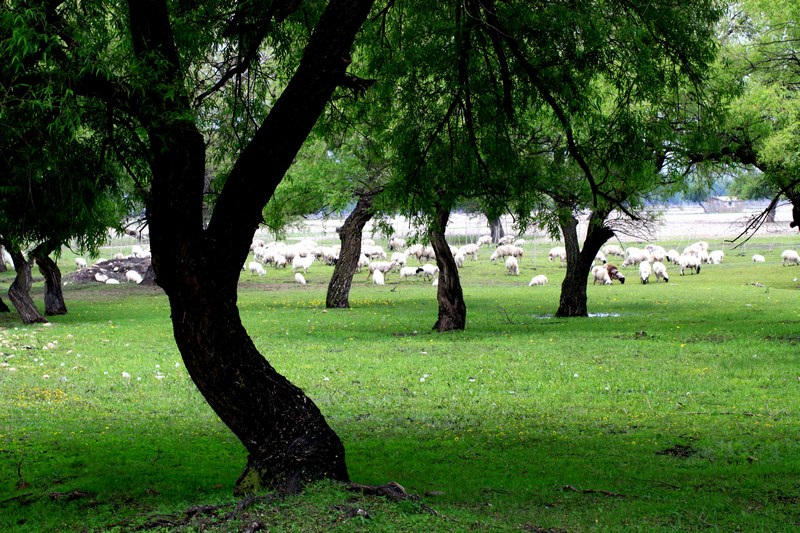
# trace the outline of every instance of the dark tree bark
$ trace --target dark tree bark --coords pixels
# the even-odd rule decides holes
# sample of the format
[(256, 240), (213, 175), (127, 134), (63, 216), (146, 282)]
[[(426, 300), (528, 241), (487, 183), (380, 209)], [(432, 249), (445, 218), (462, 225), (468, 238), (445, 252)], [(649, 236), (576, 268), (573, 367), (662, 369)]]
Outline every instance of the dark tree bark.
[(581, 250), (577, 230), (578, 221), (573, 217), (562, 219), (560, 224), (564, 238), (567, 255), (567, 271), (562, 285), (559, 306), (555, 316), (562, 317), (573, 317), (588, 316), (587, 299), (587, 290), (588, 278), (596, 255), (604, 243), (614, 235), (613, 231), (604, 224), (606, 213), (593, 212), (590, 216), (586, 239)]
[(140, 284), (141, 285), (152, 286), (156, 286), (157, 284), (155, 277), (155, 272), (151, 262), (151, 264), (147, 269)]
[(492, 239), (493, 243), (497, 244), (501, 238), (505, 236), (505, 234), (500, 217), (489, 219), (490, 232)]
[[(367, 16), (373, 0), (331, 0), (312, 33), (298, 68), (247, 147), (240, 154), (219, 196), (206, 230), (203, 224), (203, 197), (205, 153), (205, 141), (190, 118), (188, 98), (180, 94), (169, 98), (155, 89), (145, 96), (152, 108), (143, 109), (141, 119), (148, 133), (150, 162), (153, 178), (147, 209), (151, 240), (152, 262), (158, 284), (166, 291), (170, 304), (174, 335), (189, 375), (212, 408), (249, 451), (247, 466), (236, 484), (235, 493), (249, 493), (264, 488), (296, 490), (306, 482), (323, 478), (348, 480), (343, 444), (314, 403), (300, 390), (277, 372), (256, 349), (243, 326), (236, 303), (238, 279), (263, 210), (335, 89), (350, 80), (345, 71), (354, 37)], [(129, 2), (131, 34), (137, 59), (156, 74), (161, 86), (181, 87), (179, 57), (175, 46), (165, 0), (138, 0)]]
[(464, 330), (466, 321), (466, 306), (458, 272), (451, 250), (445, 239), (445, 230), (448, 222), (450, 211), (437, 205), (435, 220), (429, 232), (430, 241), (435, 252), (437, 265), (439, 269), (439, 283), (437, 288), (438, 318), (433, 329), (439, 332), (443, 332), (455, 330)]
[(8, 295), (11, 302), (25, 324), (40, 323), (47, 323), (46, 319), (39, 311), (36, 307), (30, 295), (30, 291), (32, 284), (31, 262), (25, 259), (21, 251), (17, 249), (8, 242), (4, 242), (3, 244), (9, 252), (12, 258), (16, 272), (16, 276), (8, 291)]
[(49, 316), (56, 315), (62, 315), (67, 313), (67, 309), (63, 295), (60, 270), (56, 262), (50, 258), (49, 253), (38, 253), (34, 256), (32, 252), (32, 256), (45, 280), (45, 293), (44, 297), (45, 309), (45, 314)]
[(0, 298), (0, 312), (4, 312), (5, 313), (10, 312), (10, 310), (7, 305), (3, 302), (2, 298)]
[(373, 216), (371, 209), (374, 202), (374, 195), (370, 194), (361, 195), (355, 207), (338, 230), (341, 243), (341, 250), (328, 286), (326, 298), (326, 308), (349, 308), (349, 294), (361, 251), (362, 231), (366, 224)]

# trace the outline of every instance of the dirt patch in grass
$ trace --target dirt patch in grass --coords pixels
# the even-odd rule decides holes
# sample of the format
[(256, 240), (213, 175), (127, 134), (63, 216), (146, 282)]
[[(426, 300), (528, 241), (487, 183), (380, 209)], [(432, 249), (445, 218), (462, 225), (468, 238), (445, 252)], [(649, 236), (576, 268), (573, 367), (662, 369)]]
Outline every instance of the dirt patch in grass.
[(121, 283), (126, 283), (126, 273), (132, 270), (138, 272), (143, 278), (150, 266), (151, 262), (150, 258), (135, 258), (132, 257), (118, 260), (109, 260), (94, 264), (82, 269), (71, 273), (63, 277), (64, 283), (99, 283), (101, 279), (114, 279)]
[(656, 452), (657, 455), (667, 455), (675, 457), (684, 458), (688, 458), (693, 456), (697, 454), (698, 450), (689, 445), (677, 444), (669, 448)]

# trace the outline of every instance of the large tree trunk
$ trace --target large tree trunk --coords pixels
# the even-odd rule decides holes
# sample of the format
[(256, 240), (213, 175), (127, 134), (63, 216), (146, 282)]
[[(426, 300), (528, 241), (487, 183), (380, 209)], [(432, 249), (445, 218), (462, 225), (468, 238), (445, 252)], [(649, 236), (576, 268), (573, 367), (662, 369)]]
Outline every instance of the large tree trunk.
[(360, 197), (355, 207), (338, 230), (341, 243), (340, 253), (327, 289), (326, 308), (349, 308), (349, 294), (361, 251), (361, 243), (362, 231), (366, 224), (373, 216), (371, 209), (375, 196), (371, 194), (365, 194)]
[(47, 253), (42, 254), (38, 253), (33, 257), (45, 281), (45, 293), (44, 297), (45, 307), (45, 314), (50, 316), (55, 315), (62, 315), (67, 313), (67, 309), (63, 295), (61, 279), (61, 273), (55, 261), (53, 261)]
[(165, 0), (140, 0), (128, 2), (134, 52), (145, 67), (156, 73), (161, 84), (144, 98), (153, 106), (143, 110), (153, 179), (147, 207), (153, 266), (158, 283), (168, 295), (175, 338), (189, 374), (211, 407), (241, 441), (249, 453), (247, 465), (236, 484), (235, 493), (249, 493), (264, 488), (295, 490), (306, 482), (323, 478), (348, 480), (343, 444), (311, 400), (279, 373), (260, 354), (245, 331), (236, 305), (238, 279), (263, 210), (338, 84), (354, 82), (345, 72), (353, 39), (369, 13), (373, 0), (331, 0), (313, 31), (296, 71), (247, 147), (240, 154), (219, 195), (206, 230), (203, 223), (203, 191), (205, 175), (205, 142), (191, 118), (187, 96), (179, 94), (164, 95), (164, 87), (181, 88), (179, 55), (174, 43)]
[(594, 259), (603, 244), (614, 235), (613, 231), (604, 225), (605, 214), (593, 212), (590, 218), (584, 248), (580, 249), (579, 240), (577, 231), (578, 221), (572, 216), (560, 222), (567, 254), (567, 271), (561, 289), (560, 301), (556, 316), (561, 317), (573, 317), (588, 316), (587, 299), (587, 285)]
[(3, 313), (10, 312), (10, 310), (7, 305), (3, 302), (2, 298), (0, 298), (0, 312), (5, 312)]
[(32, 284), (31, 262), (25, 259), (21, 251), (7, 243), (4, 244), (11, 255), (16, 271), (16, 276), (8, 291), (8, 296), (21, 318), (25, 324), (40, 323), (48, 322), (36, 307), (30, 295), (30, 291)]
[(490, 229), (490, 233), (492, 238), (492, 242), (496, 244), (500, 241), (498, 240), (506, 235), (505, 234), (501, 221), (499, 217), (495, 218), (490, 218), (488, 221)]
[(439, 269), (439, 283), (437, 288), (438, 318), (433, 329), (439, 332), (465, 329), (466, 317), (466, 306), (458, 272), (451, 250), (445, 239), (445, 232), (449, 217), (449, 210), (437, 206), (435, 221), (429, 232), (430, 241), (435, 252), (437, 265)]

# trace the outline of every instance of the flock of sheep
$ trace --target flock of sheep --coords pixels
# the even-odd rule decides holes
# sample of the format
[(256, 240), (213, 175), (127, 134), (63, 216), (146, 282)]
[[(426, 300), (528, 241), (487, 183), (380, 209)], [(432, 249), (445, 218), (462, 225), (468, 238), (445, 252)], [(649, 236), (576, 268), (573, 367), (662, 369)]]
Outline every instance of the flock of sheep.
[[(681, 253), (674, 249), (667, 250), (660, 246), (649, 244), (641, 248), (631, 246), (625, 249), (617, 245), (607, 245), (595, 258), (597, 263), (590, 272), (593, 284), (611, 285), (615, 280), (624, 285), (626, 278), (620, 268), (609, 262), (608, 258), (617, 257), (621, 262), (621, 268), (638, 267), (639, 280), (646, 285), (654, 276), (656, 281), (669, 282), (668, 263), (678, 267), (682, 276), (688, 271), (698, 275), (703, 264), (721, 264), (726, 254), (721, 250), (710, 251), (706, 241), (698, 241), (684, 248)], [(405, 239), (395, 237), (388, 242), (388, 252), (371, 239), (363, 239), (357, 271), (366, 269), (374, 284), (385, 285), (388, 274), (397, 270), (399, 282), (412, 279), (425, 279), (437, 286), (439, 268), (430, 262), (435, 260), (433, 247), (416, 244), (408, 246)], [(253, 275), (264, 276), (268, 265), (278, 269), (291, 267), (296, 284), (306, 284), (305, 276), (314, 263), (319, 261), (332, 266), (338, 261), (340, 246), (320, 246), (310, 240), (303, 240), (295, 244), (276, 242), (267, 243), (255, 238), (251, 246), (254, 258), (242, 268)], [(491, 262), (504, 261), (507, 275), (519, 275), (525, 240), (507, 236), (500, 240), (490, 256)], [(468, 257), (477, 262), (480, 248), (493, 245), (491, 237), (483, 234), (475, 243), (450, 248), (456, 264), (460, 269)], [(548, 254), (548, 261), (565, 265), (567, 258), (566, 248), (559, 246), (551, 249)], [(780, 255), (784, 265), (800, 265), (800, 256), (795, 250), (786, 250)], [(149, 251), (133, 245), (131, 255), (115, 254), (114, 259), (139, 258), (149, 257)], [(125, 271), (125, 280), (137, 284), (142, 282), (142, 274), (132, 269)], [(528, 286), (542, 286), (548, 283), (548, 277), (540, 273), (531, 279)], [(96, 281), (109, 284), (119, 284), (118, 280), (98, 272), (95, 276)], [(87, 268), (87, 262), (79, 257), (74, 261), (78, 270)], [(752, 256), (752, 262), (761, 263), (767, 261), (763, 255), (756, 254)], [(410, 258), (415, 258), (418, 266), (408, 265)], [(100, 265), (106, 259), (99, 259), (94, 265)]]
[[(91, 266), (97, 270), (94, 274), (94, 280), (100, 283), (111, 285), (121, 284), (115, 275), (124, 273), (124, 280), (130, 283), (140, 284), (143, 280), (143, 274), (132, 268), (124, 268), (113, 262), (120, 261), (133, 258), (138, 259), (150, 258), (150, 251), (144, 249), (138, 245), (133, 245), (129, 255), (118, 253), (114, 255), (111, 261), (104, 258), (100, 258)], [(80, 271), (90, 267), (87, 262), (82, 256), (75, 259), (76, 270)]]

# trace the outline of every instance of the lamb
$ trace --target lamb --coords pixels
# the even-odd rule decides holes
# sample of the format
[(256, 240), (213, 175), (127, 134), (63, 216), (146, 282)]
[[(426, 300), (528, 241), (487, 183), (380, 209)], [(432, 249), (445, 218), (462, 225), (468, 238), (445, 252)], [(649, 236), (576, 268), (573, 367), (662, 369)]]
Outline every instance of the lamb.
[(383, 273), (379, 270), (375, 270), (373, 273), (373, 283), (377, 285), (384, 285), (385, 281)]
[(133, 283), (140, 284), (143, 280), (142, 276), (135, 270), (128, 270), (125, 275), (127, 281)]
[(652, 273), (652, 267), (648, 261), (642, 261), (639, 265), (639, 271), (640, 277), (642, 284), (647, 284)]
[(248, 269), (250, 273), (256, 275), (261, 276), (265, 275), (265, 271), (262, 265), (255, 261), (251, 261), (248, 265)]
[(593, 286), (599, 282), (604, 285), (611, 285), (611, 279), (608, 271), (604, 265), (597, 265), (592, 268), (591, 273), (593, 277)]
[(657, 282), (662, 278), (665, 282), (669, 282), (669, 277), (664, 263), (658, 261), (653, 263), (652, 268), (653, 273), (656, 276)]
[(533, 277), (530, 282), (528, 286), (542, 286), (547, 284), (548, 282), (548, 278), (544, 275), (540, 274)]
[(75, 264), (77, 268), (77, 270), (81, 270), (85, 268), (87, 268), (87, 264), (86, 260), (80, 257), (79, 257), (75, 259)]
[(506, 260), (506, 268), (508, 275), (519, 275), (519, 264), (516, 258), (512, 256), (508, 256)]
[(687, 268), (693, 271), (693, 273), (699, 274), (700, 270), (701, 260), (698, 255), (689, 254), (685, 254), (680, 256), (679, 260), (680, 270), (680, 275), (683, 276), (685, 271)]
[(625, 284), (625, 277), (618, 269), (615, 265), (608, 263), (604, 265), (607, 271), (610, 280), (618, 280), (621, 284)]
[(305, 285), (306, 283), (306, 281), (302, 274), (300, 272), (296, 272), (294, 278), (295, 276), (295, 281), (296, 283)]
[(763, 255), (759, 254), (754, 254), (752, 257), (752, 262), (757, 263), (765, 263), (765, 258)]
[(783, 262), (783, 266), (792, 265), (800, 265), (800, 255), (794, 250), (784, 250), (781, 255)]

